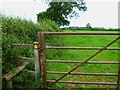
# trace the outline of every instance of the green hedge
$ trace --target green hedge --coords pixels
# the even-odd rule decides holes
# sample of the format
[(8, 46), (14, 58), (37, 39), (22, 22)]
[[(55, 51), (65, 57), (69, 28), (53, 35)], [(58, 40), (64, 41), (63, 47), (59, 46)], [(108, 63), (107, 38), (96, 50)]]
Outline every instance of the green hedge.
[[(18, 65), (20, 64), (18, 62), (18, 64), (14, 62), (14, 58), (15, 60), (16, 56), (20, 56), (33, 57), (33, 53), (32, 49), (15, 49), (11, 48), (11, 45), (14, 44), (33, 44), (34, 41), (38, 41), (38, 32), (51, 32), (53, 31), (58, 32), (62, 30), (56, 25), (54, 21), (48, 20), (47, 19), (42, 21), (39, 23), (34, 23), (31, 21), (29, 21), (24, 19), (18, 18), (20, 17), (15, 18), (11, 17), (7, 17), (3, 15), (0, 18), (2, 21), (2, 57), (3, 65), (2, 69), (3, 73), (4, 74), (8, 72)], [(60, 45), (59, 42), (62, 38), (58, 38), (58, 36), (55, 36), (53, 39), (53, 36), (49, 36), (47, 37), (46, 38), (46, 42), (48, 45), (52, 45), (54, 41), (55, 44), (56, 42), (56, 45)], [(48, 54), (47, 56), (49, 56)], [(49, 42), (50, 41), (52, 42)]]
[[(2, 15), (1, 14), (0, 19), (2, 22), (2, 63), (2, 73), (3, 75), (7, 73), (12, 70), (13, 71), (15, 70), (17, 66), (21, 64), (14, 60), (18, 56), (33, 57), (33, 49), (21, 49), (23, 48), (18, 49), (14, 49), (10, 46), (13, 44), (33, 44), (33, 42), (38, 41), (38, 32), (60, 32), (61, 30), (54, 21), (49, 20), (45, 19), (38, 23), (34, 23), (31, 21), (19, 18), (20, 17), (8, 17), (4, 15)], [(32, 80), (31, 77), (27, 77), (31, 79), (31, 81), (29, 81), (23, 76), (25, 75), (21, 73), (16, 77), (13, 80), (13, 82), (17, 82), (18, 84), (14, 83), (15, 84), (14, 87), (27, 88), (34, 88), (37, 86), (35, 85), (30, 86), (29, 87), (28, 82), (31, 82), (31, 84), (35, 84), (35, 83), (32, 77)], [(63, 45), (62, 40), (63, 42), (63, 38), (60, 36), (56, 36), (50, 35), (52, 36), (46, 36), (46, 45)], [(52, 58), (50, 54), (55, 54), (60, 55), (61, 52), (57, 51), (55, 52), (54, 50), (53, 52), (47, 51), (46, 57), (48, 58)], [(29, 64), (28, 66), (27, 64), (27, 69), (34, 70), (34, 64)], [(20, 83), (20, 86), (19, 84)]]

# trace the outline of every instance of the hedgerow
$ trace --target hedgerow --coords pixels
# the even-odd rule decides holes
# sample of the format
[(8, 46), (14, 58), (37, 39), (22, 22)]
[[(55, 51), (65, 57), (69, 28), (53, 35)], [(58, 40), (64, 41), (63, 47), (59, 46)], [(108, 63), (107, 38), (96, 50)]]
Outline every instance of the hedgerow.
[[(16, 61), (15, 60), (17, 56), (33, 57), (33, 49), (14, 49), (11, 47), (13, 43), (14, 44), (33, 44), (34, 41), (38, 41), (38, 32), (58, 32), (62, 30), (56, 25), (54, 21), (48, 20), (46, 19), (38, 23), (35, 23), (29, 20), (22, 19), (18, 17), (8, 17), (4, 15), (2, 15), (1, 14), (0, 19), (2, 22), (2, 73), (3, 75), (12, 70), (16, 70), (15, 69), (20, 63)], [(46, 39), (47, 39), (46, 41), (47, 45), (52, 45), (54, 41), (55, 44), (56, 42), (56, 45), (60, 45), (59, 41), (62, 41), (62, 36), (61, 38), (57, 36), (47, 36)], [(48, 52), (48, 53), (46, 56), (48, 59), (50, 55), (47, 55), (50, 54), (52, 54)], [(28, 66), (28, 67), (33, 68), (35, 67)], [(22, 83), (25, 83), (25, 81), (23, 82), (22, 80)], [(55, 54), (55, 53), (56, 52), (52, 53)], [(56, 53), (58, 53), (57, 51)]]

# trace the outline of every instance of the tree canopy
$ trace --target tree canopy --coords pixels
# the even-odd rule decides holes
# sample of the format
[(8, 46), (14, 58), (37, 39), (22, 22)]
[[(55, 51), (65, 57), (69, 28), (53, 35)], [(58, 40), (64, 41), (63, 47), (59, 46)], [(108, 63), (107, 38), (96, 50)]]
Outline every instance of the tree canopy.
[(42, 20), (43, 19), (48, 18), (46, 19), (50, 19), (54, 21), (60, 26), (69, 25), (70, 22), (66, 19), (71, 18), (74, 16), (79, 16), (78, 12), (75, 10), (82, 11), (86, 11), (87, 10), (86, 3), (85, 4), (84, 0), (79, 0), (76, 2), (73, 0), (75, 2), (50, 2), (48, 3), (49, 5), (48, 4), (49, 8), (44, 12), (40, 12), (38, 15), (37, 13), (37, 20), (38, 22)]

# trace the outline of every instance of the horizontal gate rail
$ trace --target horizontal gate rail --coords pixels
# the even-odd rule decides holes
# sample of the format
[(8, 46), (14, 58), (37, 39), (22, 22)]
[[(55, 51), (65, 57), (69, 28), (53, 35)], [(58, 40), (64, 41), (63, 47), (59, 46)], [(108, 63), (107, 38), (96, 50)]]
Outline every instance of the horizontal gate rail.
[[(51, 62), (55, 63), (53, 62), (57, 63), (55, 62), (60, 63), (82, 63), (82, 61), (78, 61), (66, 60), (46, 60), (46, 62)], [(94, 61), (90, 61), (86, 63), (89, 64), (120, 64), (120, 62), (102, 62)]]
[[(102, 47), (66, 47), (58, 46), (60, 47), (56, 46), (46, 46), (47, 49), (67, 49), (71, 50), (69, 49), (76, 50), (100, 50), (104, 48)], [(120, 48), (110, 47), (112, 48), (107, 48), (104, 50), (120, 50)]]
[[(116, 85), (116, 83), (106, 82), (84, 82), (72, 81), (60, 81), (56, 83), (63, 83), (76, 84), (88, 84), (91, 85), (89, 84), (102, 85)], [(47, 82), (54, 83), (56, 81), (54, 80), (47, 80)], [(120, 86), (120, 83), (119, 84)]]
[[(60, 47), (56, 46), (47, 46), (44, 48), (49, 49), (66, 49), (79, 50), (100, 50), (104, 48), (102, 47), (66, 47), (58, 46)], [(13, 43), (12, 48), (33, 48), (33, 44), (14, 44)], [(106, 50), (120, 50), (120, 48), (112, 47), (110, 48), (106, 48)]]
[[(76, 72), (72, 72), (71, 75), (85, 75), (98, 76), (118, 76), (118, 74), (106, 73), (86, 73)], [(66, 74), (68, 72), (57, 72), (47, 71), (47, 74)]]
[(47, 35), (120, 35), (120, 32), (45, 32), (42, 34)]

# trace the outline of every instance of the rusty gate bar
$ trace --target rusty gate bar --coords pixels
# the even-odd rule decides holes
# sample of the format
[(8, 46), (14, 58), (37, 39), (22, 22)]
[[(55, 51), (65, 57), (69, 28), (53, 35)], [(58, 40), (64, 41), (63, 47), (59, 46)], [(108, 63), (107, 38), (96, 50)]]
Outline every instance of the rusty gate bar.
[[(50, 62), (57, 63), (55, 62), (60, 63), (82, 63), (82, 61), (78, 61), (66, 60), (46, 60), (46, 62)], [(120, 62), (102, 62), (94, 61), (90, 61), (86, 63), (89, 64), (120, 64)]]
[[(60, 81), (57, 83), (63, 83), (76, 84), (86, 84), (91, 85), (89, 84), (102, 85), (116, 85), (116, 83), (106, 82), (84, 82), (72, 81)], [(47, 80), (47, 82), (55, 83), (54, 82), (56, 81), (54, 80)], [(119, 83), (119, 85), (120, 85), (120, 84)]]
[(120, 35), (120, 32), (45, 32), (44, 35)]
[(41, 73), (40, 71), (41, 75), (43, 75), (43, 69), (42, 62), (41, 57), (42, 59), (41, 50), (41, 40), (42, 42), (41, 37), (41, 33), (38, 33), (38, 48), (39, 60), (40, 66), (39, 64), (40, 68)]
[[(82, 50), (99, 50), (103, 48), (104, 47), (64, 47), (58, 46), (60, 47), (56, 46), (47, 46), (44, 48), (49, 49), (68, 49), (77, 50), (75, 49)], [(13, 48), (33, 48), (33, 44), (15, 44), (11, 45), (12, 47)], [(120, 48), (112, 47), (110, 48), (105, 49), (107, 50), (120, 50)]]
[[(56, 46), (46, 46), (46, 49), (67, 49), (71, 50), (69, 49), (76, 50), (100, 50), (104, 48), (102, 47), (68, 47)], [(110, 47), (112, 48), (107, 48), (104, 50), (120, 50), (120, 48)]]
[(43, 77), (44, 81), (43, 79), (44, 86), (42, 87), (46, 88), (46, 65), (45, 52), (45, 45), (44, 38), (45, 40), (44, 35), (42, 32), (41, 35), (42, 43), (41, 41), (42, 45), (43, 57)]
[[(96, 76), (118, 76), (118, 74), (114, 74), (108, 73), (110, 74), (106, 73), (108, 74), (104, 73), (84, 73), (76, 72), (72, 72), (71, 75), (83, 75)], [(68, 72), (57, 72), (47, 71), (47, 74), (66, 74)]]
[[(120, 88), (119, 84), (120, 82), (120, 64), (118, 67), (118, 77), (116, 90), (119, 90)], [(120, 63), (120, 51), (118, 51), (118, 60)], [(118, 47), (120, 47), (120, 40), (118, 43)]]
[(63, 78), (69, 74), (74, 71), (81, 66), (85, 64), (91, 59), (100, 53), (104, 50), (115, 42), (120, 39), (120, 36), (114, 40), (107, 45), (101, 50), (100, 50), (91, 56), (83, 62), (78, 65), (68, 72), (61, 77), (59, 79), (55, 80), (55, 82), (50, 85), (52, 85), (58, 82)]
[(39, 40), (39, 44), (38, 42), (39, 46), (39, 55), (41, 56), (39, 56), (41, 64), (40, 63), (42, 71), (43, 83), (43, 88), (46, 88), (46, 65), (45, 52), (45, 45), (44, 38), (45, 40), (44, 35), (43, 33), (38, 33), (39, 35), (38, 34)]

